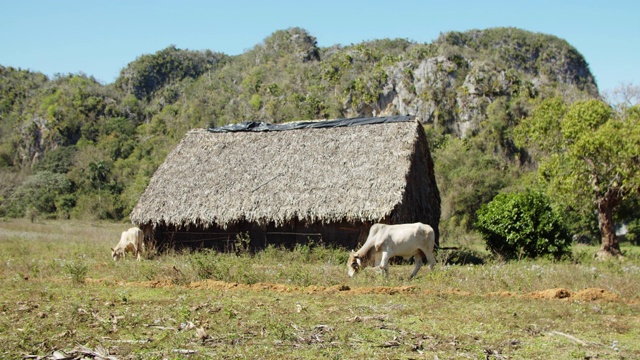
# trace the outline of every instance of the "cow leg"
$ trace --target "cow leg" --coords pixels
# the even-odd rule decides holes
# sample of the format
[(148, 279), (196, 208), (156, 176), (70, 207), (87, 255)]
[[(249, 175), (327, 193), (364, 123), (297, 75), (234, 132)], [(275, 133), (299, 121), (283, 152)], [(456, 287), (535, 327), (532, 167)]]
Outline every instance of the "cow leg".
[(432, 251), (428, 251), (424, 253), (426, 255), (430, 270), (434, 270), (433, 269), (436, 263), (436, 260), (434, 255)]
[(414, 277), (418, 272), (421, 267), (422, 267), (423, 263), (422, 258), (422, 254), (420, 250), (414, 257), (415, 263), (415, 267), (413, 273), (411, 274), (410, 279)]
[(385, 271), (385, 276), (387, 276), (388, 278), (389, 272), (389, 262), (390, 258), (388, 253), (385, 251), (383, 251), (382, 254), (380, 263), (379, 268)]

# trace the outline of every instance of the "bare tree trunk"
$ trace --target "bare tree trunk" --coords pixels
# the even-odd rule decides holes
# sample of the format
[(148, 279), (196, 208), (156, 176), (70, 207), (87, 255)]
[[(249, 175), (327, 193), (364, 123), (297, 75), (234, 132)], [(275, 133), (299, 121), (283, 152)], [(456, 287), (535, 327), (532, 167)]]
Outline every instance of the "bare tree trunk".
[(599, 227), (602, 238), (602, 245), (597, 255), (603, 255), (620, 256), (621, 252), (618, 240), (615, 233), (615, 228), (613, 218), (613, 210), (618, 201), (615, 197), (604, 196), (606, 197), (597, 201)]

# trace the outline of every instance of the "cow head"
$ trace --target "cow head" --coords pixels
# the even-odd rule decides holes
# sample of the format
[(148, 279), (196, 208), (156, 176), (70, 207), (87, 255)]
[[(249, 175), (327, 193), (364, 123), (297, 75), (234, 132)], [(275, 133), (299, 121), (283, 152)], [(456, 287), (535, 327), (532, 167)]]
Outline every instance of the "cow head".
[(115, 261), (119, 260), (123, 255), (124, 257), (124, 252), (123, 250), (119, 248), (117, 249), (111, 248), (112, 252), (112, 257), (114, 261)]
[(363, 269), (362, 260), (358, 253), (352, 251), (350, 254), (347, 264), (348, 270), (348, 275), (351, 277), (355, 275), (362, 267)]

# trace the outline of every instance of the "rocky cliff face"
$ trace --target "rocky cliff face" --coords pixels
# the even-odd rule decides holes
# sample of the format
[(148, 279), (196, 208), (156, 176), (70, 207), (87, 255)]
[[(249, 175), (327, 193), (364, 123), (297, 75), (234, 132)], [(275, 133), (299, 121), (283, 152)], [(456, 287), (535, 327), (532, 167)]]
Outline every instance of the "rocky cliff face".
[[(411, 115), (426, 123), (445, 126), (457, 135), (464, 137), (479, 126), (480, 122), (487, 118), (487, 108), (498, 99), (503, 98), (508, 102), (516, 98), (526, 99), (536, 97), (542, 92), (557, 92), (561, 95), (572, 98), (597, 97), (598, 91), (585, 59), (572, 47), (562, 40), (546, 35), (525, 33), (531, 38), (516, 40), (511, 37), (502, 35), (500, 41), (484, 49), (473, 45), (470, 39), (462, 45), (453, 42), (455, 46), (446, 48), (442, 44), (449, 45), (446, 34), (439, 40), (442, 54), (419, 61), (403, 61), (387, 68), (387, 81), (382, 89), (377, 103), (367, 115), (387, 115), (396, 114)], [(475, 41), (488, 35), (492, 30), (472, 32)], [(520, 34), (521, 30), (510, 29), (515, 33)]]

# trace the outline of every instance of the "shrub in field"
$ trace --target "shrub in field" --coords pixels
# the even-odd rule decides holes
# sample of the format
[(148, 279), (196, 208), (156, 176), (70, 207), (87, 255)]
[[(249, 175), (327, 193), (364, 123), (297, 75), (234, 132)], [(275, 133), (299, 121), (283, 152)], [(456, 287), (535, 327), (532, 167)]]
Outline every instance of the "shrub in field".
[(1, 204), (3, 208), (3, 212), (12, 217), (19, 217), (26, 216), (33, 220), (42, 215), (48, 215), (55, 214), (57, 210), (56, 206), (59, 202), (61, 197), (68, 195), (72, 188), (72, 185), (65, 175), (54, 173), (47, 171), (42, 171), (30, 176)]
[(627, 226), (627, 231), (626, 238), (631, 244), (640, 245), (640, 219), (633, 219)]
[(84, 283), (86, 276), (88, 272), (88, 266), (83, 259), (78, 259), (69, 261), (64, 264), (65, 271), (69, 274), (71, 278), (74, 283)]
[(225, 280), (229, 278), (231, 267), (230, 262), (223, 256), (218, 255), (214, 250), (208, 249), (204, 249), (204, 250), (196, 252), (189, 256), (189, 261), (196, 274), (198, 279), (206, 279)]
[(534, 258), (541, 256), (552, 256), (557, 259), (569, 254), (571, 243), (568, 232), (563, 224), (560, 216), (551, 208), (549, 200), (542, 194), (531, 191), (499, 194), (490, 202), (482, 206), (477, 213), (476, 229), (481, 233), (486, 242), (487, 248), (494, 253), (506, 259)]
[(349, 251), (329, 244), (326, 244), (321, 241), (317, 242), (310, 238), (308, 238), (306, 244), (296, 244), (292, 252), (291, 251), (292, 260), (296, 260), (304, 262), (317, 262), (339, 264), (346, 263), (349, 255)]

